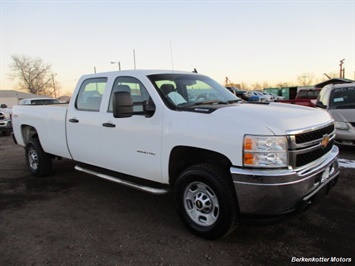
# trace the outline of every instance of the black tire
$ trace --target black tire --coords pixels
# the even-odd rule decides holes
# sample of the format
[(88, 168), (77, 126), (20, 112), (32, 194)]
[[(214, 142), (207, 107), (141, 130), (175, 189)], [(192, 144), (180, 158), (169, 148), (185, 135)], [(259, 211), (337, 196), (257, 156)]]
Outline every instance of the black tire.
[(33, 176), (42, 177), (46, 176), (50, 174), (52, 169), (52, 160), (51, 155), (50, 155), (43, 150), (39, 141), (37, 138), (33, 138), (26, 144), (25, 153), (26, 160), (27, 166), (30, 172)]
[(174, 186), (174, 195), (177, 212), (184, 225), (194, 234), (200, 237), (208, 239), (217, 239), (225, 236), (232, 232), (237, 226), (239, 211), (233, 184), (229, 173), (216, 165), (208, 164), (200, 164), (190, 167), (181, 173)]
[(2, 135), (4, 136), (8, 136), (12, 133), (9, 131), (2, 131)]

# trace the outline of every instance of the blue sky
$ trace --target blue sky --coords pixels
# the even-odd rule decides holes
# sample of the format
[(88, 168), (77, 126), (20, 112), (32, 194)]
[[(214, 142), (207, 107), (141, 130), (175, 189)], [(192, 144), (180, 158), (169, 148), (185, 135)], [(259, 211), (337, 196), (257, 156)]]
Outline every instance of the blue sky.
[(0, 52), (1, 56), (1, 89), (14, 89), (16, 83), (8, 78), (11, 55), (24, 55), (32, 57), (38, 57), (51, 65), (64, 92), (73, 90), (77, 79), (83, 74), (92, 73), (95, 67), (98, 72), (117, 70), (117, 66), (110, 61), (120, 61), (122, 69), (134, 69), (133, 48), (135, 51), (137, 68), (171, 69), (192, 71), (195, 67), (199, 72), (210, 76), (222, 84), (227, 75), (232, 82), (250, 84), (267, 82), (273, 84), (282, 82), (297, 83), (297, 77), (309, 72), (317, 78), (324, 77), (323, 73), (339, 72), (339, 61), (344, 58), (345, 73), (347, 78), (355, 79), (355, 0), (338, 1), (169, 1), (33, 1), (1, 0)]

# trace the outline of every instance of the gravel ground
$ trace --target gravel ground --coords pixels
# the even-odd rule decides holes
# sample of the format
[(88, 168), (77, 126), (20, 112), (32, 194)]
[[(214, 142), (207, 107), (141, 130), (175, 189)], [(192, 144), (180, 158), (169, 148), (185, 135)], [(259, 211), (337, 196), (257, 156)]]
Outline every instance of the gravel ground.
[[(355, 191), (354, 168), (342, 168), (339, 181), (328, 196), (304, 213), (279, 222), (267, 225), (257, 225), (243, 224), (234, 232), (225, 238), (215, 241), (209, 241), (198, 238), (188, 232), (180, 222), (175, 212), (172, 195), (156, 196), (137, 191), (75, 171), (73, 162), (68, 160), (55, 161), (53, 175), (46, 178), (35, 178), (30, 175), (26, 168), (23, 148), (12, 143), (11, 137), (0, 136), (0, 265), (173, 265), (288, 265), (295, 261), (309, 258), (320, 261), (332, 259), (341, 263), (350, 259), (353, 263), (355, 259)], [(355, 150), (348, 148), (341, 148), (340, 158), (351, 160), (355, 160)]]

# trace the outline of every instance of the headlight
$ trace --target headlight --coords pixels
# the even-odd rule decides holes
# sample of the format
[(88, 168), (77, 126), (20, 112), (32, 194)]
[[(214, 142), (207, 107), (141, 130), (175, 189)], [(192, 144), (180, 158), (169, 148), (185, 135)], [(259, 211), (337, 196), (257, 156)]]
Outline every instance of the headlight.
[(343, 130), (347, 130), (349, 129), (348, 125), (344, 122), (341, 122), (335, 121), (335, 128), (338, 129)]
[(3, 113), (4, 115), (5, 120), (11, 120), (11, 114), (6, 112)]
[(243, 150), (243, 160), (244, 166), (253, 167), (277, 168), (282, 167), (288, 167), (287, 142), (286, 137), (266, 136), (257, 136), (247, 135), (244, 137)]

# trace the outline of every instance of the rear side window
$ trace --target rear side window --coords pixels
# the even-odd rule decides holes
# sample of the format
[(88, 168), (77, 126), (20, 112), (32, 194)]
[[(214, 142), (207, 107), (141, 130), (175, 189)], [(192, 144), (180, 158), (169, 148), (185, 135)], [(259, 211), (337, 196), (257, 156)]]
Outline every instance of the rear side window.
[(76, 109), (80, 110), (91, 111), (99, 111), (100, 109), (101, 102), (103, 93), (105, 89), (107, 81), (107, 78), (92, 78), (94, 79), (89, 79), (84, 81), (81, 86), (76, 100), (75, 105)]

